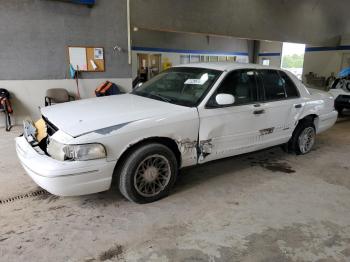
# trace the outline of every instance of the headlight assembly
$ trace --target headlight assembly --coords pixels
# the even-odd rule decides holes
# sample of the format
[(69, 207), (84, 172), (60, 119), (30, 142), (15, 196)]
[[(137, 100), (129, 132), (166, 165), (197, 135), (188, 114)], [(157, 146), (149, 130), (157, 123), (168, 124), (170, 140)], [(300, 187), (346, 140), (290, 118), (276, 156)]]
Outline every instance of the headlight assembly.
[(106, 151), (103, 145), (99, 144), (83, 144), (81, 145), (65, 145), (63, 148), (65, 155), (68, 160), (80, 161), (84, 161), (97, 159), (101, 159), (106, 157)]
[(98, 159), (106, 158), (107, 154), (106, 153), (105, 147), (101, 144), (96, 143), (76, 145), (68, 145), (62, 144), (52, 139), (49, 142), (47, 149), (48, 154), (53, 158), (60, 161), (84, 161)]

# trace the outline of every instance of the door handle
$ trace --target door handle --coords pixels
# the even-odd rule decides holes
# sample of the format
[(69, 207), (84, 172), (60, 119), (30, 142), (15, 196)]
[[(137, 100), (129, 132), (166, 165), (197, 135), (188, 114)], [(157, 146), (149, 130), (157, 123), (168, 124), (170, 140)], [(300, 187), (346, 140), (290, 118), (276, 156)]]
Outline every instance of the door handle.
[(297, 104), (293, 106), (296, 108), (301, 108), (302, 106), (302, 104)]
[(265, 110), (263, 109), (259, 109), (261, 110), (257, 110), (253, 111), (253, 114), (258, 115), (256, 114), (261, 114), (265, 113)]

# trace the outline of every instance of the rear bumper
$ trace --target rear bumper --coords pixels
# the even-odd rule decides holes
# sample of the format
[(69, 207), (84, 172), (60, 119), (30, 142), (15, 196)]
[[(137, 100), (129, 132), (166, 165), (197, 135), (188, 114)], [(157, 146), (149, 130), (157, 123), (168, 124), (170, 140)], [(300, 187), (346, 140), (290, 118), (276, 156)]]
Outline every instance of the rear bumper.
[(28, 143), (24, 137), (16, 138), (16, 149), (18, 157), (22, 165), (26, 172), (38, 185), (54, 195), (65, 196), (74, 196), (94, 193), (108, 190), (111, 184), (113, 172), (115, 166), (115, 162), (108, 162), (104, 159), (87, 161), (64, 162), (55, 160), (45, 155), (39, 153)]
[(324, 114), (319, 116), (319, 120), (318, 124), (317, 133), (320, 133), (332, 127), (335, 123), (337, 121), (338, 113), (336, 110), (333, 110), (333, 111), (327, 114)]

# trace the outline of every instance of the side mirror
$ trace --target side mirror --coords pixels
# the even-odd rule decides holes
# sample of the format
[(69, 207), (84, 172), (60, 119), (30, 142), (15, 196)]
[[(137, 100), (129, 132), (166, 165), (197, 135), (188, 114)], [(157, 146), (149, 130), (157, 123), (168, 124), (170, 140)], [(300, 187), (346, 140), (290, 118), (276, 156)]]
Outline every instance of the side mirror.
[(230, 94), (226, 94), (222, 93), (223, 94), (217, 94), (216, 97), (216, 101), (218, 105), (230, 105), (234, 104), (235, 100), (234, 96)]
[(143, 82), (139, 82), (137, 85), (137, 87), (141, 87), (143, 84)]

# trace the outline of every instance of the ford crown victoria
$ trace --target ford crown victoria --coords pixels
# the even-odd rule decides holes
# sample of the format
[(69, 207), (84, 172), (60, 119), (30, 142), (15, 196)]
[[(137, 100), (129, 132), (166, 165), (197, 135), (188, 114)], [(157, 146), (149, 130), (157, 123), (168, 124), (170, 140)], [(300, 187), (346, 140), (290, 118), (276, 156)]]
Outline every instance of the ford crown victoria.
[(180, 168), (204, 163), (218, 159), (254, 151), (282, 144), (289, 151), (302, 155), (311, 151), (317, 134), (333, 126), (337, 118), (332, 95), (321, 91), (309, 90), (292, 74), (284, 70), (256, 65), (228, 63), (199, 63), (170, 68), (127, 94), (83, 100), (41, 108), (42, 120), (35, 124), (30, 121), (26, 122), (24, 135), (16, 139), (17, 154), (25, 170), (38, 185), (55, 195), (68, 196), (87, 194), (108, 190), (113, 178), (117, 181), (120, 191), (127, 199), (139, 203), (151, 202), (168, 195), (175, 181)]

